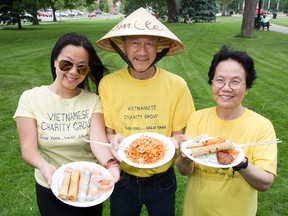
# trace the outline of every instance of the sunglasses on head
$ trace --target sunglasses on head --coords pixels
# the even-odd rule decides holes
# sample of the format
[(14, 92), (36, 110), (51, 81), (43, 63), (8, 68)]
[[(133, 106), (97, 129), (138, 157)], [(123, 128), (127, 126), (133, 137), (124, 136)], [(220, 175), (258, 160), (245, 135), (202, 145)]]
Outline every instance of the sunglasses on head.
[[(63, 71), (68, 71), (72, 69), (74, 65), (75, 64), (67, 60), (60, 60), (59, 63), (59, 69)], [(89, 66), (85, 65), (76, 65), (76, 69), (78, 73), (78, 74), (85, 75), (90, 71), (90, 70)]]

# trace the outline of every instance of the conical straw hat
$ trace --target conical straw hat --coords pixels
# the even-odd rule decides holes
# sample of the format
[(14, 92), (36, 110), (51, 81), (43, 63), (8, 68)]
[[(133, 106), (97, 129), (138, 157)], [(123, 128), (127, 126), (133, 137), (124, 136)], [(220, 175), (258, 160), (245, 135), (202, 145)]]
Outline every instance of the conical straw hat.
[(179, 40), (177, 36), (173, 34), (170, 30), (151, 14), (148, 11), (141, 7), (135, 11), (118, 24), (113, 28), (104, 36), (96, 42), (96, 46), (102, 49), (107, 51), (116, 52), (111, 45), (109, 40), (112, 40), (123, 52), (122, 40), (121, 36), (133, 36), (137, 35), (154, 36), (161, 37), (158, 43), (157, 52), (161, 52), (165, 48), (170, 48), (168, 53), (165, 55), (169, 56), (181, 53), (185, 50), (185, 45)]

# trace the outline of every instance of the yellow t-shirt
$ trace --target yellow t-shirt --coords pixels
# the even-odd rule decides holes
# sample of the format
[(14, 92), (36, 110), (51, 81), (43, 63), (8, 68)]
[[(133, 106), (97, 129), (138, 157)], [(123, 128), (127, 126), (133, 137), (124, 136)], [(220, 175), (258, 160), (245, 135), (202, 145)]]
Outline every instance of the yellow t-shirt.
[[(193, 101), (188, 87), (183, 78), (159, 68), (157, 68), (154, 76), (147, 80), (139, 80), (132, 78), (126, 67), (120, 70), (106, 76), (101, 81), (99, 87), (99, 93), (103, 109), (106, 126), (125, 136), (140, 132), (155, 132), (170, 137), (172, 132), (185, 128), (188, 118), (195, 110)], [(157, 169), (137, 169), (121, 162), (121, 168), (128, 173), (137, 176), (144, 177), (148, 177), (154, 174), (166, 171), (174, 163), (174, 159), (167, 164)]]
[[(233, 176), (232, 168), (226, 170), (208, 167), (195, 163), (195, 169), (191, 176), (189, 176), (184, 197), (184, 201), (183, 216), (193, 216), (214, 215), (225, 216), (229, 215), (238, 216), (255, 216), (257, 209), (257, 191), (250, 186), (237, 171)], [(275, 132), (272, 124), (269, 120), (258, 114), (248, 109), (237, 119), (229, 121), (224, 121), (218, 118), (216, 114), (216, 108), (214, 107), (197, 111), (190, 116), (187, 125), (186, 134), (190, 137), (194, 137), (206, 133), (211, 137), (217, 137), (219, 136), (239, 144), (275, 139)], [(264, 145), (262, 146), (247, 147), (243, 148), (246, 156), (251, 164), (268, 171), (276, 176), (277, 160), (277, 145)]]
[[(102, 113), (102, 107), (98, 95), (84, 90), (77, 96), (71, 99), (64, 99), (50, 91), (47, 86), (40, 86), (26, 91), (21, 95), (17, 109), (13, 117), (14, 119), (20, 116), (32, 118), (36, 120), (38, 137), (38, 151), (46, 160), (57, 168), (65, 164), (76, 161), (97, 161), (91, 150), (89, 144), (82, 140), (89, 138), (90, 119), (93, 113)], [(35, 178), (38, 183), (43, 186), (49, 188), (47, 182), (38, 169), (35, 169)]]

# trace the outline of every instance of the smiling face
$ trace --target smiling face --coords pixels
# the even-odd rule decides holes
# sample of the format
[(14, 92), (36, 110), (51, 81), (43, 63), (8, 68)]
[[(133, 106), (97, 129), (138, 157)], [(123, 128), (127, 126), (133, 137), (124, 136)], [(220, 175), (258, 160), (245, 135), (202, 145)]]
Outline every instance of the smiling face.
[[(222, 110), (229, 110), (231, 111), (236, 110), (242, 107), (241, 103), (245, 96), (247, 91), (245, 81), (246, 83), (246, 74), (244, 69), (242, 65), (236, 61), (231, 59), (229, 59), (220, 62), (216, 67), (215, 74), (213, 78), (212, 87), (212, 92), (214, 100), (217, 104), (217, 108)], [(231, 89), (228, 83), (234, 83), (242, 84), (238, 85), (239, 89)], [(226, 84), (222, 87), (217, 87), (215, 82), (220, 82), (224, 81)]]
[[(84, 74), (78, 73), (77, 68), (78, 66), (78, 69), (83, 66), (88, 66), (89, 61), (89, 57), (87, 52), (83, 47), (71, 45), (66, 45), (61, 51), (58, 57), (54, 62), (54, 66), (56, 70), (56, 76), (55, 83), (57, 83), (58, 89), (59, 90), (63, 91), (68, 90), (68, 91), (75, 90), (78, 85), (79, 84), (85, 79), (86, 75), (87, 74)], [(65, 60), (70, 62), (74, 64), (70, 70), (64, 71), (59, 68), (59, 63), (61, 60)]]
[(158, 40), (160, 40), (156, 37), (148, 36), (130, 36), (132, 37), (127, 37), (123, 38), (123, 48), (126, 55), (130, 61), (132, 63), (135, 70), (132, 70), (132, 74), (130, 74), (136, 78), (141, 74), (145, 73), (149, 75), (154, 72), (154, 68), (150, 67), (156, 57), (157, 48)]

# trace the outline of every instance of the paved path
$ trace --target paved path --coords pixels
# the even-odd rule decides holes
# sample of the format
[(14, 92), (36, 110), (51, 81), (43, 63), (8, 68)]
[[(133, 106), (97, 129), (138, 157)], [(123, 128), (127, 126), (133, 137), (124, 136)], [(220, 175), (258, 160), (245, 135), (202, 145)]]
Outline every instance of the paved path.
[(288, 34), (288, 27), (284, 26), (277, 25), (272, 23), (271, 25), (270, 23), (270, 29), (269, 27), (270, 31), (278, 32), (286, 34)]

